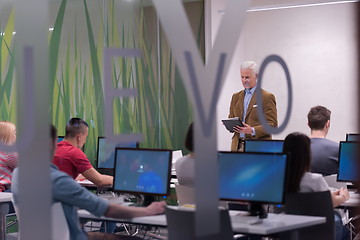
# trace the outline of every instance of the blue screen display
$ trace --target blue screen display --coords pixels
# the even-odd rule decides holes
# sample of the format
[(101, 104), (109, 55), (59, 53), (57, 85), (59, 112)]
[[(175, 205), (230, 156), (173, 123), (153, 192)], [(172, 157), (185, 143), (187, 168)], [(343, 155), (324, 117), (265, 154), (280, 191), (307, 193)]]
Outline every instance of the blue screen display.
[(345, 142), (341, 141), (340, 143), (339, 158), (339, 166), (338, 177), (338, 181), (344, 181), (353, 182), (358, 181), (358, 174), (359, 168), (358, 166), (357, 149), (360, 143), (356, 142)]
[(245, 142), (244, 151), (247, 152), (254, 152), (273, 153), (278, 153), (283, 151), (283, 141), (281, 140), (246, 140)]
[(360, 134), (347, 134), (346, 137), (346, 141), (360, 141)]
[(64, 136), (58, 136), (58, 138), (57, 142), (59, 142), (63, 140), (64, 138)]
[(271, 203), (282, 203), (283, 199), (286, 171), (287, 154), (255, 153), (227, 152), (220, 152), (218, 157), (219, 171), (219, 198), (225, 200), (232, 200), (251, 201)]
[(134, 148), (138, 147), (136, 142), (132, 143), (124, 143), (115, 145), (115, 144), (107, 142), (105, 137), (99, 137), (98, 140), (97, 164), (97, 168), (114, 168), (115, 160), (115, 148), (117, 147), (130, 148)]
[(113, 189), (117, 191), (126, 192), (146, 193), (167, 196), (170, 182), (170, 172), (172, 155), (171, 150), (149, 149), (125, 149), (117, 148), (116, 152), (115, 169)]

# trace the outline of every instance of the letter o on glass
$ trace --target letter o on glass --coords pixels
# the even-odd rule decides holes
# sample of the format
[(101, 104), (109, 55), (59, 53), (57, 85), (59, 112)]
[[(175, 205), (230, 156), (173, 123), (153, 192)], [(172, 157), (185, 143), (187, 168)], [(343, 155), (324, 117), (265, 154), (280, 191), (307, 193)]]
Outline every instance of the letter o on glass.
[(257, 110), (259, 118), (261, 124), (268, 133), (273, 134), (281, 133), (285, 128), (287, 125), (289, 121), (292, 109), (292, 91), (291, 78), (289, 72), (289, 71), (285, 62), (280, 56), (276, 55), (268, 55), (262, 63), (259, 71), (258, 82), (257, 84), (260, 90), (261, 87), (262, 79), (264, 71), (267, 65), (272, 62), (276, 62), (280, 64), (282, 67), (285, 73), (287, 82), (288, 92), (288, 102), (286, 116), (284, 121), (279, 127), (275, 128), (271, 126), (267, 123), (263, 109), (263, 104), (262, 100), (263, 100), (261, 91), (256, 91), (256, 96), (258, 100), (257, 102), (259, 106)]

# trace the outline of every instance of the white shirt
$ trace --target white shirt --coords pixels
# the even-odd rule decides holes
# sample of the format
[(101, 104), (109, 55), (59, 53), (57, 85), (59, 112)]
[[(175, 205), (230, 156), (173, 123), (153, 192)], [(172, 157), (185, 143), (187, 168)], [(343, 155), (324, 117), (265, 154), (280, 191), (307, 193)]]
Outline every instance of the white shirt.
[(194, 180), (195, 176), (194, 171), (195, 166), (194, 165), (194, 160), (189, 154), (178, 159), (175, 163), (175, 169), (178, 181), (180, 185), (193, 186), (195, 185)]
[(315, 192), (326, 191), (330, 190), (328, 185), (321, 174), (306, 172), (303, 176), (300, 185), (300, 192)]

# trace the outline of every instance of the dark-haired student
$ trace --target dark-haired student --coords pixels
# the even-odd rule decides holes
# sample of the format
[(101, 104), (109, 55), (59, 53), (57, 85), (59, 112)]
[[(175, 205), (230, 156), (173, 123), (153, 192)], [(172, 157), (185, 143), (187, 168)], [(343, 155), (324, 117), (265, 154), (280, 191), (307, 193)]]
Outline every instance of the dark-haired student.
[[(330, 190), (328, 185), (321, 174), (310, 172), (311, 141), (309, 137), (304, 134), (297, 132), (288, 135), (285, 139), (283, 148), (283, 152), (290, 153), (289, 170), (290, 174), (288, 174), (286, 193), (306, 192), (317, 192)], [(336, 240), (346, 240), (350, 239), (349, 229), (343, 225), (339, 216), (335, 213)], [(333, 207), (337, 207), (349, 199), (350, 196), (348, 190), (342, 188), (338, 190), (331, 192)]]
[[(52, 183), (52, 194), (53, 202), (60, 202), (63, 208), (64, 213), (69, 229), (70, 235), (70, 239), (75, 240), (107, 240), (117, 239), (115, 240), (139, 239), (140, 238), (129, 236), (119, 236), (111, 234), (95, 232), (86, 232), (80, 228), (79, 220), (77, 212), (78, 208), (86, 210), (97, 216), (104, 216), (114, 218), (130, 218), (160, 214), (164, 212), (165, 202), (154, 202), (147, 207), (131, 207), (114, 204), (111, 204), (105, 200), (100, 198), (83, 187), (78, 184), (74, 179), (64, 172), (58, 170), (56, 166), (51, 164), (50, 175)], [(15, 204), (19, 204), (18, 169), (15, 169), (13, 175), (12, 190)], [(51, 152), (54, 153), (56, 146), (56, 142), (57, 136), (55, 127), (51, 125)]]
[(108, 175), (101, 174), (95, 169), (94, 169), (89, 160), (85, 154), (81, 149), (84, 145), (86, 141), (88, 134), (88, 124), (83, 120), (79, 118), (73, 118), (69, 120), (66, 126), (65, 133), (66, 131), (64, 140), (58, 143), (56, 151), (54, 157), (53, 162), (59, 169), (59, 170), (63, 171), (69, 175), (74, 179), (81, 175), (92, 182), (99, 187), (112, 185), (113, 181), (113, 177)]
[(310, 140), (311, 138), (311, 172), (319, 173), (325, 176), (335, 174), (337, 174), (338, 168), (339, 143), (326, 139), (326, 137), (330, 128), (330, 121), (331, 111), (323, 106), (316, 106), (311, 108), (307, 116), (308, 120), (308, 125), (311, 130)]

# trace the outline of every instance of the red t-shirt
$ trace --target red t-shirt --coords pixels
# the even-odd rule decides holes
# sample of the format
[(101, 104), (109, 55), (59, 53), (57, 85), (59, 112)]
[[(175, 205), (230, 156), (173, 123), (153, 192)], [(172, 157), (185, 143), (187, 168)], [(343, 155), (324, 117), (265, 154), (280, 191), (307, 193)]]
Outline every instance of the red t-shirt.
[(93, 167), (87, 157), (79, 148), (75, 147), (68, 142), (66, 141), (62, 141), (57, 144), (57, 148), (53, 159), (53, 163), (62, 171), (66, 173), (75, 179), (78, 175), (79, 174)]

